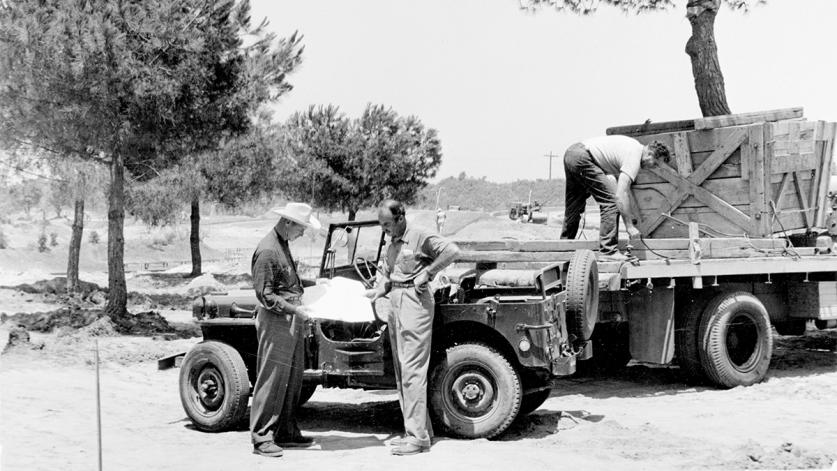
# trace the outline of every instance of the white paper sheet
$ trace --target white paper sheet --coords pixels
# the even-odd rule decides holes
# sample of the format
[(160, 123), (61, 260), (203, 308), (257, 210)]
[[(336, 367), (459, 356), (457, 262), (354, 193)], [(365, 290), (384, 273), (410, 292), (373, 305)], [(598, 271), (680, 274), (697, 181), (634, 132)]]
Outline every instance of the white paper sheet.
[(373, 322), (375, 318), (370, 301), (365, 295), (366, 288), (359, 281), (341, 277), (336, 277), (330, 280), (324, 280), (319, 284), (305, 288), (300, 302), (311, 310), (310, 317), (322, 319), (342, 321), (351, 323), (364, 322)]

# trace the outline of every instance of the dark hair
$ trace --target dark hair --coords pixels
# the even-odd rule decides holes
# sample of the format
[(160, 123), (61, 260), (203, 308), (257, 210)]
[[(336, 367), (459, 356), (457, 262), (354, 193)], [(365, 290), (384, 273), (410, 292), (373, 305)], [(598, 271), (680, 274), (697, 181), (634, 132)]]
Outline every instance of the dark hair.
[(379, 207), (382, 209), (387, 209), (393, 217), (401, 216), (405, 216), (406, 210), (403, 204), (399, 201), (392, 199), (387, 199), (382, 202)]
[(663, 143), (659, 141), (655, 140), (648, 144), (649, 151), (656, 160), (660, 160), (666, 163), (670, 162), (671, 154), (669, 148)]

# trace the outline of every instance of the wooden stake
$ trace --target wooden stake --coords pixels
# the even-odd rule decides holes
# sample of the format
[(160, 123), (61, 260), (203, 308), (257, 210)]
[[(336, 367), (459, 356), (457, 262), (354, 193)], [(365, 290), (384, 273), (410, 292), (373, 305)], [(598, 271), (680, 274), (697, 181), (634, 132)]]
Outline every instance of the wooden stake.
[(98, 470), (102, 471), (102, 449), (101, 416), (100, 393), (100, 383), (99, 360), (99, 354), (98, 341), (96, 338), (95, 343), (95, 348), (94, 352), (96, 379), (96, 406), (97, 428), (98, 450)]

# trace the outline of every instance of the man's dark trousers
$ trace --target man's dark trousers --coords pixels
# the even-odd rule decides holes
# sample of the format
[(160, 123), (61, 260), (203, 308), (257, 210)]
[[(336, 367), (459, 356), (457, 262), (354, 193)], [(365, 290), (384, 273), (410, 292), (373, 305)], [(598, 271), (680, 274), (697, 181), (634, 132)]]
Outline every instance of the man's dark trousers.
[(564, 223), (561, 235), (561, 239), (570, 239), (576, 236), (581, 215), (584, 211), (587, 198), (591, 195), (600, 206), (600, 251), (604, 254), (612, 254), (618, 251), (618, 219), (619, 215), (615, 200), (615, 193), (603, 170), (594, 162), (590, 153), (580, 142), (569, 147), (564, 156), (564, 165), (566, 176), (565, 207)]
[(257, 366), (257, 375), (251, 407), (250, 418), (250, 427), (253, 445), (270, 441), (290, 441), (301, 434), (296, 422), (295, 414), (301, 391), (304, 367), (304, 323), (294, 315), (271, 312), (259, 306), (256, 322), (258, 341)]

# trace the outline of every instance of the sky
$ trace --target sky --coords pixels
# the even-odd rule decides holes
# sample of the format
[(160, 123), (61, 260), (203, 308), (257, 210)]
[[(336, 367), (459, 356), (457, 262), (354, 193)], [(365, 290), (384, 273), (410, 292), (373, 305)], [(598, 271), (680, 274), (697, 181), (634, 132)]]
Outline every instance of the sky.
[[(304, 37), (303, 65), (289, 77), (294, 89), (274, 106), (278, 121), (311, 105), (335, 104), (350, 117), (358, 117), (368, 103), (388, 105), (401, 115), (414, 115), (439, 133), (444, 158), (434, 181), (462, 173), (499, 182), (550, 177), (563, 177), (561, 155), (572, 143), (604, 133), (607, 127), (653, 121), (668, 121), (701, 117), (688, 57), (683, 50), (691, 32), (682, 0), (673, 10), (637, 15), (603, 7), (594, 15), (583, 17), (548, 9), (532, 13), (521, 10), (517, 0), (252, 0), (254, 22), (267, 18), (271, 30), (284, 37), (298, 30)], [(837, 120), (837, 0), (770, 0), (746, 14), (723, 7), (716, 20), (715, 31), (729, 105), (734, 113), (803, 106), (807, 120)]]

